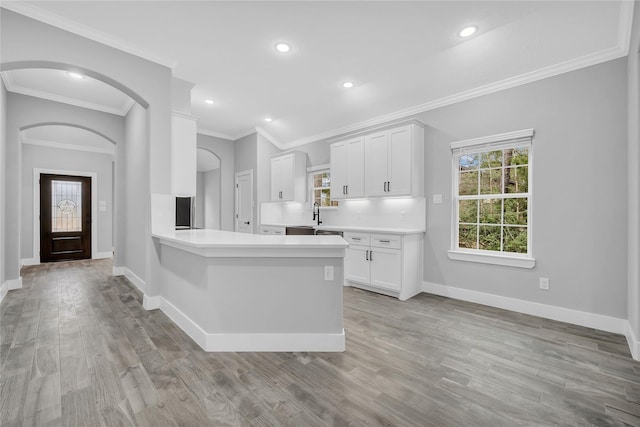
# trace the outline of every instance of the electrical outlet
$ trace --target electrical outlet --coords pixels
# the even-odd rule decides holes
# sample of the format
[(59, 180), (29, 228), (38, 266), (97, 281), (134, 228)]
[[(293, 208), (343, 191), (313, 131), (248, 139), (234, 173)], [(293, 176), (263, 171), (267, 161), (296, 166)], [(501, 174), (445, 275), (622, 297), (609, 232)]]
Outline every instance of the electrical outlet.
[(324, 269), (324, 280), (326, 281), (330, 281), (334, 279), (334, 267), (332, 266), (325, 266)]
[(547, 278), (541, 277), (539, 280), (539, 288), (542, 290), (549, 290), (549, 278)]
[(443, 200), (442, 195), (443, 194), (433, 194), (432, 200), (434, 204), (441, 204)]

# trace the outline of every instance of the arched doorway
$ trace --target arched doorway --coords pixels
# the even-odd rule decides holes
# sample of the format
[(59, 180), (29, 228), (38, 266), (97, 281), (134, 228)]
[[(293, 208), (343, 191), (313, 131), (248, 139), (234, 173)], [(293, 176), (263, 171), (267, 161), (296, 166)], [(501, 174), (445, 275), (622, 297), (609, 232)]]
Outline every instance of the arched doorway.
[(196, 208), (195, 223), (196, 228), (221, 229), (221, 161), (219, 157), (208, 149), (197, 148), (197, 178), (195, 208)]

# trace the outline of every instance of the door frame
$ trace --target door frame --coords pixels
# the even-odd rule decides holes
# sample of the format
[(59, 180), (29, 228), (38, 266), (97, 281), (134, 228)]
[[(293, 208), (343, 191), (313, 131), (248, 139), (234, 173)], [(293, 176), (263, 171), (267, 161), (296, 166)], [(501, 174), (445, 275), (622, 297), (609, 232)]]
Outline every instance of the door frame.
[(45, 174), (66, 175), (87, 177), (91, 177), (91, 216), (92, 220), (91, 225), (91, 259), (106, 258), (102, 254), (98, 254), (97, 249), (97, 238), (98, 220), (97, 215), (98, 211), (97, 190), (97, 172), (89, 172), (58, 170), (49, 169), (33, 168), (33, 240), (32, 259), (29, 265), (36, 265), (40, 264), (40, 174)]
[(234, 184), (234, 231), (238, 233), (238, 204), (238, 177), (244, 175), (248, 174), (250, 178), (251, 188), (251, 222), (252, 230), (254, 229), (254, 225), (253, 210), (254, 206), (253, 193), (253, 169), (235, 173)]

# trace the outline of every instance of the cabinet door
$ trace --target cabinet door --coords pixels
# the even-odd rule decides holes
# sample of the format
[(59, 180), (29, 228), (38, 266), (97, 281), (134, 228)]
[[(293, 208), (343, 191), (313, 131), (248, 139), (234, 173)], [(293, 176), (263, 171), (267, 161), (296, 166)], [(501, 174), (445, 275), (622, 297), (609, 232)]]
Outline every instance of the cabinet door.
[(281, 201), (282, 181), (282, 158), (272, 158), (271, 161), (271, 201)]
[(366, 136), (365, 143), (365, 194), (368, 196), (384, 196), (388, 194), (386, 191), (388, 155), (388, 135), (386, 131)]
[(397, 291), (401, 289), (402, 268), (401, 259), (401, 251), (397, 249), (376, 248), (372, 248), (371, 255), (371, 285), (377, 287)]
[(345, 280), (366, 284), (370, 284), (370, 263), (367, 259), (367, 253), (369, 250), (369, 246), (361, 246), (351, 245), (345, 252), (344, 264), (345, 274)]
[(346, 158), (347, 162), (347, 195), (349, 198), (358, 197), (363, 197), (365, 193), (365, 164), (364, 137), (346, 141), (347, 147), (347, 154)]
[(401, 128), (390, 130), (388, 135), (389, 146), (388, 169), (388, 178), (387, 195), (395, 196), (404, 195), (410, 195), (411, 193), (413, 155), (412, 144), (412, 134), (410, 125)]
[(281, 183), (282, 199), (280, 200), (286, 201), (290, 201), (294, 200), (294, 188), (295, 172), (294, 155), (287, 155), (281, 157)]
[(345, 187), (347, 184), (347, 146), (346, 142), (338, 142), (340, 143), (335, 143), (330, 146), (330, 157), (331, 189), (330, 188), (331, 199), (337, 200), (346, 198)]

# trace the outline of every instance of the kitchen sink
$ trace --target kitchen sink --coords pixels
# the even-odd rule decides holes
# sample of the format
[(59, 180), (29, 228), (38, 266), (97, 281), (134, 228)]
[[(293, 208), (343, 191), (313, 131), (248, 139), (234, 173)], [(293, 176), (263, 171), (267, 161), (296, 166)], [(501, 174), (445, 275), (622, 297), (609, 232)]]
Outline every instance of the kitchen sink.
[(316, 229), (312, 226), (287, 226), (285, 230), (285, 234), (288, 235), (338, 235), (342, 236), (343, 234), (341, 231), (324, 229)]

